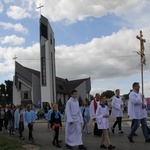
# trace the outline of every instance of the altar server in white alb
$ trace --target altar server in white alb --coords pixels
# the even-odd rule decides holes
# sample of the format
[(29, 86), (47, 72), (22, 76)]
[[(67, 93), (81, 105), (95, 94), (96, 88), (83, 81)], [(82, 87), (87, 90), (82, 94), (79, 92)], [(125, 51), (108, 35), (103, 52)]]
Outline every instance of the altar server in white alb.
[(66, 147), (69, 149), (73, 149), (73, 146), (79, 146), (79, 150), (85, 150), (87, 149), (83, 144), (82, 138), (81, 125), (83, 122), (83, 120), (81, 112), (79, 107), (79, 103), (77, 99), (77, 92), (76, 90), (72, 90), (71, 92), (71, 96), (69, 100), (67, 101), (66, 106), (65, 112), (66, 116), (66, 130), (65, 134), (66, 142)]
[(141, 122), (142, 131), (145, 139), (146, 140), (144, 141), (149, 143), (150, 141), (149, 134), (148, 136), (147, 122), (146, 118), (147, 118), (146, 106), (146, 102), (144, 96), (145, 95), (143, 95), (139, 92), (140, 88), (139, 84), (138, 82), (134, 82), (132, 86), (133, 87), (133, 91), (129, 94), (129, 118), (134, 120), (132, 121), (134, 122), (132, 128), (131, 127), (131, 132), (129, 133), (128, 138), (129, 142), (133, 143), (134, 142), (133, 137), (136, 131), (140, 125)]
[[(117, 148), (111, 144), (109, 137), (108, 128), (109, 130), (109, 119), (108, 121), (109, 114), (109, 110), (107, 106), (105, 104), (105, 100), (106, 100), (105, 96), (100, 96), (100, 102), (101, 102), (98, 106), (97, 110), (96, 111), (96, 117), (98, 128), (98, 129), (102, 129), (102, 134), (100, 148), (111, 150), (115, 148)], [(107, 148), (104, 143), (106, 139), (109, 145)]]
[(122, 120), (124, 107), (123, 109), (123, 103), (122, 99), (120, 95), (120, 90), (118, 89), (115, 90), (115, 95), (112, 100), (111, 105), (112, 106), (111, 117), (117, 118), (116, 119), (116, 120), (111, 128), (113, 134), (115, 132), (115, 128), (118, 123), (119, 134), (120, 132), (120, 134), (124, 133), (122, 130)]

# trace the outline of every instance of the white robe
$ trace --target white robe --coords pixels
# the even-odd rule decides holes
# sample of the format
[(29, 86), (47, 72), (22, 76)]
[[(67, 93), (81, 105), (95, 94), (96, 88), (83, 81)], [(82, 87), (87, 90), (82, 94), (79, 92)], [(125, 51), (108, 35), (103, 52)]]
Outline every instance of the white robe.
[[(141, 108), (141, 114), (140, 119), (147, 118), (148, 117), (146, 108)], [(147, 102), (145, 98), (144, 99), (144, 103), (146, 106), (147, 108)]]
[[(66, 129), (65, 136), (66, 144), (70, 145), (71, 146), (76, 146), (81, 145), (83, 144), (82, 140), (81, 123), (83, 123), (83, 120), (81, 112), (79, 106), (78, 100), (71, 97), (67, 102), (66, 105), (65, 113), (66, 115)], [(70, 122), (73, 122), (73, 124), (70, 124)]]
[(128, 114), (130, 119), (141, 119), (142, 113), (142, 99), (141, 94), (134, 91), (132, 91), (129, 95), (129, 102), (128, 103), (129, 107), (128, 110), (129, 108)]
[(107, 106), (105, 105), (104, 109), (101, 105), (98, 105), (98, 107), (96, 111), (96, 119), (97, 121), (98, 129), (108, 129), (109, 127), (109, 122), (108, 118), (107, 118), (102, 117), (106, 114), (110, 115), (109, 114), (109, 110)]
[(14, 128), (16, 129), (17, 128), (18, 130), (19, 127), (19, 123), (18, 125), (19, 120), (18, 117), (19, 113), (19, 109), (17, 108), (14, 113)]
[[(95, 100), (97, 104), (97, 108), (99, 104), (99, 101), (96, 101), (96, 98), (95, 99), (91, 101), (89, 108), (90, 113), (90, 117), (91, 119), (96, 119), (96, 112), (94, 106), (94, 102)], [(95, 121), (96, 121), (97, 120), (95, 120)]]
[(111, 103), (112, 109), (111, 113), (111, 117), (122, 117), (123, 115), (123, 102), (120, 96), (118, 99), (116, 96), (114, 96)]

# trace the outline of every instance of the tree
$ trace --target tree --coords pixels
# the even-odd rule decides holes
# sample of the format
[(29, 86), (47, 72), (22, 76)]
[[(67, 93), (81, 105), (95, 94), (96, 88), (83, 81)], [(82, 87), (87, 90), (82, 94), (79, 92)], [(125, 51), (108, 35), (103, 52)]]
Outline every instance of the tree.
[(127, 94), (123, 94), (122, 97), (127, 100), (128, 98), (129, 100), (129, 93)]
[(108, 90), (103, 92), (100, 94), (106, 96), (106, 98), (110, 98), (115, 95), (114, 91)]
[(5, 86), (6, 85), (2, 84), (0, 86), (0, 102), (3, 106), (4, 105), (4, 101), (5, 91)]
[(7, 103), (12, 103), (13, 91), (13, 81), (7, 80), (5, 80), (6, 87), (6, 91), (7, 97), (6, 95), (7, 100)]
[(0, 87), (0, 102), (3, 103), (4, 106), (6, 103), (12, 103), (13, 89), (13, 81), (7, 80), (5, 80), (5, 84), (1, 84)]

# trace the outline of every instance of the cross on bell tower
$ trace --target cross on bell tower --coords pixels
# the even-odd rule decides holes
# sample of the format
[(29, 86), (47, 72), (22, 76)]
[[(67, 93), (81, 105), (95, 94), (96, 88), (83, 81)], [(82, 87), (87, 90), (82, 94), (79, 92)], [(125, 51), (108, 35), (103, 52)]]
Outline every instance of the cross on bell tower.
[(40, 9), (40, 16), (41, 14), (41, 8), (45, 6), (43, 5), (41, 5), (41, 2), (40, 5), (36, 8), (39, 9)]

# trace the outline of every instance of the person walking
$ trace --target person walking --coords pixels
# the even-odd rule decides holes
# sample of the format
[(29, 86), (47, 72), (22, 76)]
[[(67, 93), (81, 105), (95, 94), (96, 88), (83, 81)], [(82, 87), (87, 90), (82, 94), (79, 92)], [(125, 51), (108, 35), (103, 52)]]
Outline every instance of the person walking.
[(77, 92), (76, 90), (72, 90), (71, 92), (71, 96), (69, 100), (67, 101), (66, 106), (65, 112), (66, 116), (66, 130), (65, 134), (66, 146), (68, 149), (73, 149), (73, 146), (79, 146), (79, 150), (86, 150), (87, 148), (83, 145), (82, 136), (81, 127), (81, 123), (83, 123), (83, 120), (81, 112), (79, 107), (79, 103), (77, 99)]
[[(109, 119), (108, 121), (109, 114), (109, 110), (107, 106), (105, 104), (105, 98), (104, 96), (100, 96), (100, 102), (101, 102), (98, 106), (97, 110), (96, 111), (96, 117), (98, 128), (99, 129), (103, 130), (102, 131), (101, 141), (100, 148), (111, 150), (115, 148), (117, 148), (111, 144), (109, 137), (109, 131), (108, 133), (109, 125)], [(104, 143), (106, 139), (109, 144), (108, 148)]]
[(96, 111), (98, 106), (100, 102), (99, 103), (100, 95), (101, 94), (97, 93), (96, 92), (95, 97), (91, 102), (89, 107), (90, 113), (90, 117), (93, 124), (94, 121), (94, 127), (93, 134), (96, 136), (101, 136), (102, 133), (101, 130), (98, 129), (96, 119)]
[(120, 95), (120, 90), (118, 89), (115, 90), (115, 95), (112, 99), (111, 105), (112, 107), (111, 115), (109, 115), (113, 118), (116, 118), (116, 120), (111, 128), (112, 133), (115, 133), (115, 128), (118, 123), (119, 134), (125, 133), (122, 131), (122, 120), (124, 107), (123, 109), (123, 103), (122, 99)]
[(83, 134), (85, 131), (83, 130), (86, 130), (86, 133), (89, 134), (90, 134), (88, 127), (89, 119), (90, 121), (90, 116), (88, 104), (86, 100), (83, 102), (83, 106), (79, 109), (81, 109), (81, 113), (83, 118), (84, 124), (83, 122), (82, 130)]
[(2, 106), (0, 104), (0, 133), (3, 133), (2, 130), (4, 117), (4, 112)]
[(50, 121), (51, 129), (54, 130), (54, 137), (52, 142), (54, 146), (55, 145), (57, 148), (61, 148), (61, 146), (60, 146), (58, 138), (59, 138), (59, 130), (61, 126), (62, 128), (61, 115), (59, 111), (58, 112), (58, 107), (56, 103), (55, 102), (52, 106), (51, 120)]
[(31, 104), (28, 104), (27, 107), (26, 112), (24, 114), (24, 118), (28, 125), (29, 132), (28, 139), (30, 141), (34, 142), (33, 135), (32, 133), (33, 129), (34, 122), (37, 118), (37, 116), (35, 112), (36, 111), (31, 110), (32, 108)]
[(140, 93), (139, 94), (140, 87), (138, 82), (134, 82), (132, 86), (133, 87), (133, 91), (129, 94), (129, 117), (131, 120), (132, 118), (134, 123), (129, 134), (127, 137), (129, 141), (129, 142), (133, 143), (134, 142), (133, 137), (136, 131), (140, 125), (141, 122), (142, 131), (145, 139), (145, 142), (150, 142), (150, 139), (148, 133), (147, 126), (147, 122), (146, 118), (147, 118), (146, 106), (146, 102), (144, 97), (145, 96)]

